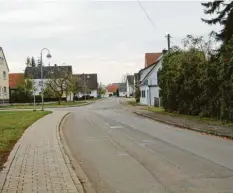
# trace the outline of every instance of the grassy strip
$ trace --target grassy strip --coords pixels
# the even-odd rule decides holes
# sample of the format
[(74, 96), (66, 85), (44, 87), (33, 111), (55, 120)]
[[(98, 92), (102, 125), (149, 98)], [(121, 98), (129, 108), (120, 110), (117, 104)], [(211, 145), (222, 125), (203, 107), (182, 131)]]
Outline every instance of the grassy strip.
[(147, 107), (148, 110), (153, 112), (156, 113), (160, 113), (164, 115), (167, 115), (179, 118), (183, 118), (189, 120), (197, 121), (202, 123), (211, 124), (209, 125), (226, 126), (233, 126), (233, 123), (231, 122), (224, 121), (215, 119), (213, 118), (205, 117), (190, 115), (180, 114), (174, 113), (170, 113), (165, 111), (164, 108), (154, 107)]
[(33, 123), (44, 116), (52, 112), (48, 111), (3, 111), (1, 112), (0, 113), (0, 169), (1, 171), (1, 167), (6, 160), (9, 153), (13, 147), (14, 145), (21, 136), (26, 129)]
[[(78, 106), (88, 104), (87, 102), (83, 101), (77, 101), (73, 102), (69, 101), (70, 102), (61, 102), (60, 106), (58, 103), (48, 103), (50, 104), (46, 103), (45, 102), (44, 107), (48, 108), (52, 108), (65, 107)], [(29, 104), (22, 104), (18, 105), (15, 105), (1, 106), (0, 109), (3, 108), (12, 108), (27, 109), (32, 109), (34, 108), (33, 104), (27, 105)], [(37, 109), (41, 108), (41, 104), (36, 104), (36, 109)]]
[[(148, 106), (144, 106), (144, 109), (152, 112), (161, 114), (166, 115), (172, 116), (174, 117), (181, 118), (189, 120), (197, 121), (203, 123), (210, 124), (210, 125), (227, 126), (233, 126), (233, 123), (231, 122), (223, 121), (212, 118), (206, 117), (197, 116), (181, 114), (174, 113), (170, 113), (165, 111), (164, 108)], [(129, 104), (133, 106), (143, 106), (133, 101), (127, 101), (128, 103)]]

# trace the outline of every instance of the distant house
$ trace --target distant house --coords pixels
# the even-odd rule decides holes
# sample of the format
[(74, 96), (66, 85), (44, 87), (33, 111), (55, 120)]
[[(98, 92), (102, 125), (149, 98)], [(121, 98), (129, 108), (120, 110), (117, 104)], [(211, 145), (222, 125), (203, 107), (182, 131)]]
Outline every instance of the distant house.
[(19, 86), (24, 84), (24, 73), (10, 73), (9, 76), (9, 92), (10, 102), (12, 98), (12, 94), (17, 90)]
[(6, 58), (3, 51), (2, 47), (0, 47), (0, 104), (8, 103), (9, 101), (9, 79), (8, 75), (9, 73), (9, 69)]
[(127, 93), (126, 83), (118, 83), (118, 85), (119, 97), (124, 97), (128, 94)]
[(112, 96), (116, 94), (117, 90), (119, 87), (117, 84), (111, 84), (107, 86), (107, 91), (105, 95), (108, 96)]
[[(159, 93), (160, 89), (158, 85), (158, 81), (157, 74), (158, 70), (162, 68), (163, 55), (167, 52), (165, 51), (157, 57), (155, 62), (151, 64), (146, 61), (145, 64), (145, 68), (141, 69), (138, 74), (140, 74), (138, 76), (140, 77), (139, 81), (140, 93), (141, 91), (140, 99), (140, 103), (146, 105), (152, 106), (159, 101)], [(156, 56), (158, 55), (157, 53)]]
[(126, 87), (127, 97), (129, 97), (133, 96), (134, 92), (134, 87), (135, 89), (134, 84), (134, 75), (127, 75), (126, 80)]
[(77, 92), (77, 97), (81, 97), (86, 94), (92, 96), (96, 98), (98, 94), (98, 79), (97, 74), (74, 74), (73, 77), (77, 79), (77, 83), (79, 90), (78, 94)]
[[(51, 79), (52, 74), (53, 75), (57, 77), (55, 78), (62, 78), (66, 76), (71, 76), (72, 74), (72, 66), (59, 66), (56, 65), (52, 66), (44, 66), (43, 69), (43, 77), (44, 89), (46, 86), (46, 82)], [(26, 67), (25, 72), (25, 78), (29, 78), (33, 80), (35, 88), (36, 88), (35, 93), (35, 95), (40, 95), (42, 90), (41, 72), (41, 68), (39, 67)]]
[(10, 90), (16, 90), (19, 85), (24, 84), (24, 73), (9, 73), (9, 84)]

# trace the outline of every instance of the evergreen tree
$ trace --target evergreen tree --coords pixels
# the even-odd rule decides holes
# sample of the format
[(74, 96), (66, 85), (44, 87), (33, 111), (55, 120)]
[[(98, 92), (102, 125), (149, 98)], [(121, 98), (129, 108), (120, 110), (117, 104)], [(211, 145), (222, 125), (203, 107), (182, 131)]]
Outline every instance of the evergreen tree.
[(27, 56), (26, 61), (25, 63), (27, 67), (31, 67), (31, 61), (29, 56), (28, 58)]
[(205, 7), (204, 12), (205, 14), (210, 15), (214, 14), (215, 15), (213, 18), (209, 19), (203, 19), (201, 20), (211, 25), (215, 24), (219, 24), (223, 26), (222, 30), (219, 32), (213, 32), (215, 35), (217, 40), (225, 41), (226, 42), (231, 39), (231, 38), (233, 34), (233, 1), (214, 1), (210, 2), (204, 3), (201, 4)]
[(32, 57), (31, 60), (31, 65), (32, 67), (36, 67), (36, 63), (34, 57)]

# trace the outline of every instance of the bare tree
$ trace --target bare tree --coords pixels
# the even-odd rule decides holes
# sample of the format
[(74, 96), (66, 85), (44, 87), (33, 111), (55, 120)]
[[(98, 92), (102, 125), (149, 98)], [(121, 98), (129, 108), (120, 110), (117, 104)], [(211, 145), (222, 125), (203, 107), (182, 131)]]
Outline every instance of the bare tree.
[(59, 105), (61, 104), (61, 100), (63, 95), (68, 93), (69, 88), (68, 88), (70, 77), (68, 74), (63, 72), (58, 71), (56, 72), (50, 73), (49, 78), (45, 83), (47, 87), (53, 91), (55, 95), (58, 99), (58, 103)]
[(72, 76), (71, 76), (67, 82), (66, 92), (67, 96), (70, 92), (71, 93), (73, 94), (73, 103), (75, 98), (75, 97), (79, 90), (79, 84), (78, 86), (79, 82), (78, 77)]

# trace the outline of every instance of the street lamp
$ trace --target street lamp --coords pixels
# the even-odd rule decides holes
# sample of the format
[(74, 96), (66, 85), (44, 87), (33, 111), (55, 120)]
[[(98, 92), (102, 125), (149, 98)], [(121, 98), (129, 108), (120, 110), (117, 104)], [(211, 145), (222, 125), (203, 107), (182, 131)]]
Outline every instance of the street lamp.
[(46, 56), (49, 60), (51, 57), (52, 57), (49, 50), (50, 49), (44, 48), (41, 50), (41, 88), (42, 86), (41, 91), (42, 106), (42, 112), (44, 109), (44, 98), (43, 94), (44, 90), (43, 77), (43, 59), (42, 55), (44, 50), (46, 50), (48, 52)]
[(85, 97), (85, 101), (86, 103), (86, 78), (87, 78), (88, 80), (90, 77), (88, 74), (87, 77), (85, 78), (85, 74), (83, 72), (84, 80), (84, 87)]

